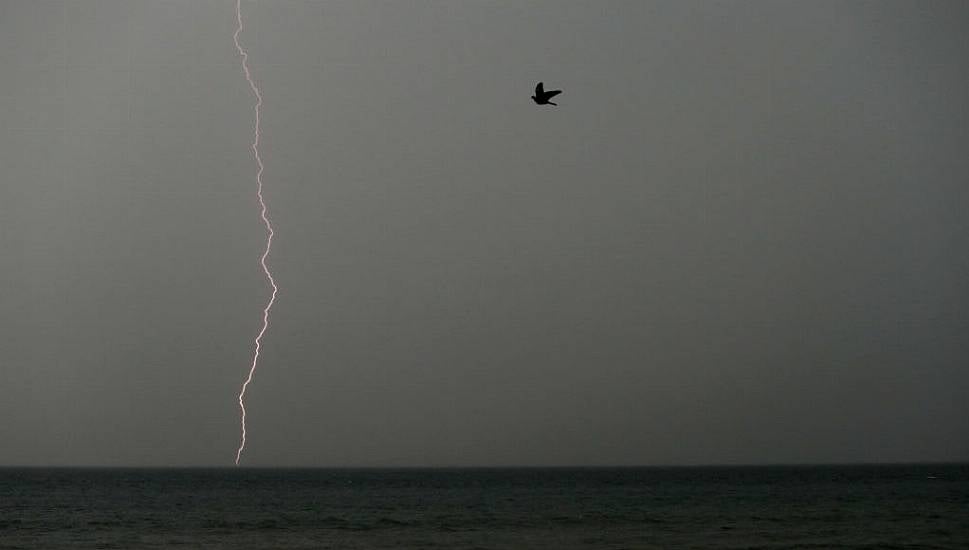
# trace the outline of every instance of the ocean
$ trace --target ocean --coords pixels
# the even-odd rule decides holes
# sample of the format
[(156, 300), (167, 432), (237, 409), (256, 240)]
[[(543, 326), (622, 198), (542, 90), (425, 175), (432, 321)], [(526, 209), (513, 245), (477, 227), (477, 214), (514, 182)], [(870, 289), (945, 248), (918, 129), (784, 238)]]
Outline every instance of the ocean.
[(622, 468), (403, 469), (83, 469), (0, 468), (0, 549), (98, 548), (103, 549), (194, 548), (254, 549), (293, 548), (373, 549), (378, 548), (530, 549), (813, 548), (969, 548), (969, 465), (935, 465)]

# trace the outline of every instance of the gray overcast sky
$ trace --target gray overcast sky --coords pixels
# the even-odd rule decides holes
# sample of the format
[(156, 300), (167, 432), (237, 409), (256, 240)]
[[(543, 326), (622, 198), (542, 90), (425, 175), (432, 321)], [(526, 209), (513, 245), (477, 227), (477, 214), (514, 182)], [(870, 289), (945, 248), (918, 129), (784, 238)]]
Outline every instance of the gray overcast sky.
[[(262, 93), (266, 197), (277, 234), (270, 262), (281, 290), (249, 397), (248, 465), (462, 465), (655, 464), (943, 460), (969, 459), (969, 4), (964, 2), (276, 1), (244, 1), (244, 44)], [(0, 464), (231, 465), (239, 435), (237, 399), (268, 290), (257, 262), (265, 238), (256, 207), (253, 159), (249, 155), (253, 103), (231, 38), (236, 26), (234, 1), (0, 1)], [(537, 80), (564, 91), (557, 107), (536, 107), (529, 98)]]

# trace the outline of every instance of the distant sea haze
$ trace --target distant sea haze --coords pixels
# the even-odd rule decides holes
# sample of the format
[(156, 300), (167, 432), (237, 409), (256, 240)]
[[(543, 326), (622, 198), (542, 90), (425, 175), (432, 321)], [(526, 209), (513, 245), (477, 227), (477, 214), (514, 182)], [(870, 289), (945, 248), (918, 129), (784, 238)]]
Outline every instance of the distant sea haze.
[(969, 464), (927, 465), (754, 467), (437, 469), (84, 469), (0, 468), (0, 548), (157, 548), (184, 547), (240, 549), (275, 548), (437, 548), (460, 549), (547, 548), (564, 549), (609, 548), (859, 548), (969, 548)]

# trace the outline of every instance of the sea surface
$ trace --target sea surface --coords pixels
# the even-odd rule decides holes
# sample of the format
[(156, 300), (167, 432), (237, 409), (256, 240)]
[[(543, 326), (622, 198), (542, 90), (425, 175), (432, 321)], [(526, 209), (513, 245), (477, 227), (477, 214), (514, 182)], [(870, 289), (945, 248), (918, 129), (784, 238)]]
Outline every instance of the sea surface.
[(369, 549), (374, 548), (439, 548), (472, 549), (533, 548), (563, 549), (608, 548), (771, 548), (969, 548), (969, 464), (959, 465), (757, 467), (460, 469), (68, 469), (0, 468), (0, 548), (118, 548), (222, 548), (226, 549), (297, 548)]

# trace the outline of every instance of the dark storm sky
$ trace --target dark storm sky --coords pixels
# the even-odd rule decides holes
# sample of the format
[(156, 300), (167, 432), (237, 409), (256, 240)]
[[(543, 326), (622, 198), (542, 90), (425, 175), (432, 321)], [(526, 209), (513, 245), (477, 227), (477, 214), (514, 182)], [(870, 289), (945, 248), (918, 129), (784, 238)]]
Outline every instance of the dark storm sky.
[[(966, 2), (544, 2), (278, 1), (244, 1), (244, 44), (265, 99), (262, 117), (265, 194), (277, 235), (270, 262), (281, 290), (248, 401), (249, 437), (244, 463), (252, 465), (473, 465), (654, 464), (953, 460), (969, 458), (969, 13)], [(249, 155), (253, 103), (231, 38), (236, 25), (233, 1), (2, 1), (0, 5), (0, 464), (231, 465), (239, 434), (237, 399), (268, 290), (257, 262), (265, 238), (256, 207), (253, 159)], [(537, 80), (564, 91), (557, 107), (536, 107), (528, 97)]]

